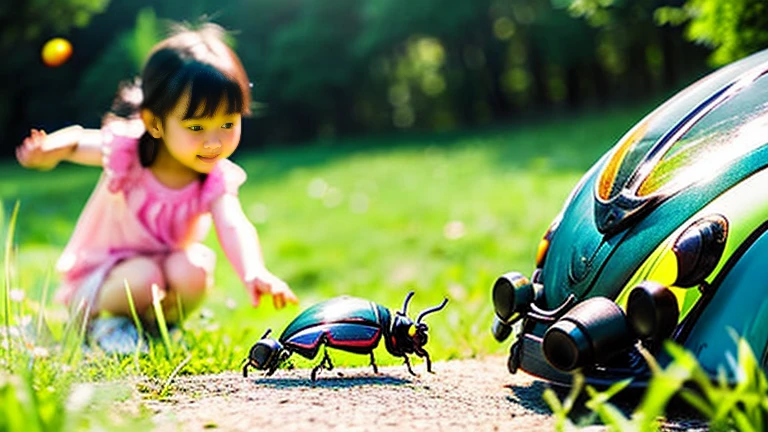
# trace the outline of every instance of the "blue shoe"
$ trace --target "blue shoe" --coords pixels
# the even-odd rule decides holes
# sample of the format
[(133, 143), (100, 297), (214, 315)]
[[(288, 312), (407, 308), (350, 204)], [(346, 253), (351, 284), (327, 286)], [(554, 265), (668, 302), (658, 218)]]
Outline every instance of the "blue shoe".
[(108, 354), (127, 355), (131, 355), (137, 352), (148, 353), (148, 345), (146, 341), (139, 337), (138, 331), (130, 317), (113, 317), (97, 318), (91, 321), (88, 326), (88, 339), (90, 344), (97, 346), (103, 351)]

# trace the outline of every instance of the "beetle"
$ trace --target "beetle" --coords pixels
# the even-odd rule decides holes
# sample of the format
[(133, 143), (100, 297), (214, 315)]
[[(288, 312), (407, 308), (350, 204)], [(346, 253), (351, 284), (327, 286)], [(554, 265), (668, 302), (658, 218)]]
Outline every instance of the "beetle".
[(722, 369), (731, 383), (739, 379), (731, 365), (740, 348), (732, 334), (733, 330), (748, 343), (764, 370), (768, 367), (768, 158), (768, 49), (723, 67), (686, 88), (646, 116), (630, 130), (581, 178), (540, 242), (531, 277), (517, 270), (501, 275), (491, 289), (495, 314), (491, 331), (500, 343), (516, 331), (507, 364), (512, 374), (519, 368), (559, 384), (570, 385), (572, 372), (580, 368), (589, 383), (602, 385), (633, 377), (633, 385), (646, 385), (651, 375), (641, 351), (650, 352), (663, 367), (672, 360), (662, 346), (669, 339), (692, 353), (705, 371), (715, 380)]
[[(243, 376), (247, 377), (249, 367), (267, 371), (266, 376), (272, 375), (281, 364), (294, 352), (310, 360), (315, 358), (322, 346), (358, 354), (369, 354), (374, 373), (378, 373), (373, 352), (383, 337), (388, 352), (394, 356), (403, 358), (409, 372), (415, 376), (409, 361), (408, 354), (415, 354), (425, 358), (428, 372), (432, 372), (430, 356), (423, 346), (427, 343), (428, 326), (420, 321), (429, 314), (442, 310), (448, 302), (447, 298), (439, 305), (422, 311), (414, 321), (407, 316), (407, 307), (415, 292), (408, 292), (401, 311), (392, 312), (384, 306), (371, 301), (349, 296), (341, 296), (318, 303), (301, 312), (286, 328), (278, 340), (268, 338), (271, 329), (267, 330), (260, 340), (253, 345), (243, 367)], [(325, 348), (323, 358), (319, 364), (312, 369), (311, 376), (312, 381), (316, 380), (317, 372), (324, 367), (331, 371), (334, 367)]]

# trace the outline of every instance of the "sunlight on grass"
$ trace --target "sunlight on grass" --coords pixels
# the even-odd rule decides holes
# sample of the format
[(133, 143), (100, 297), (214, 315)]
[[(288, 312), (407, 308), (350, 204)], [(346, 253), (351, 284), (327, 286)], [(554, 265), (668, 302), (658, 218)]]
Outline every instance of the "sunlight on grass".
[(578, 396), (585, 390), (588, 396), (585, 406), (594, 414), (578, 422), (585, 426), (599, 421), (611, 431), (648, 432), (659, 430), (659, 422), (663, 421), (667, 407), (673, 397), (679, 396), (689, 405), (698, 411), (714, 430), (765, 431), (766, 414), (768, 410), (768, 381), (748, 343), (734, 335), (737, 341), (738, 354), (733, 373), (737, 378), (736, 382), (727, 382), (723, 373), (719, 382), (713, 383), (711, 377), (701, 367), (692, 353), (669, 341), (665, 342), (665, 348), (672, 358), (671, 362), (662, 368), (649, 352), (641, 349), (641, 353), (650, 366), (652, 374), (641, 401), (632, 414), (628, 416), (611, 403), (611, 399), (631, 384), (631, 379), (620, 381), (602, 391), (585, 384), (584, 376), (578, 373), (574, 376), (574, 386), (562, 404), (553, 390), (549, 389), (544, 393), (544, 398), (556, 417), (557, 431), (574, 430), (575, 426), (571, 419), (571, 414)]
[(163, 294), (160, 293), (160, 289), (156, 284), (152, 284), (151, 288), (152, 302), (152, 307), (156, 318), (157, 326), (161, 336), (161, 340), (166, 350), (168, 358), (172, 358), (174, 350), (170, 338), (166, 321), (161, 302)]
[[(239, 192), (243, 208), (257, 227), (269, 269), (289, 283), (301, 300), (301, 305), (274, 311), (269, 300), (255, 310), (212, 233), (205, 242), (219, 255), (214, 287), (200, 310), (184, 311), (188, 318), (178, 330), (169, 333), (159, 302), (155, 302), (160, 338), (151, 339), (147, 353), (123, 358), (106, 356), (95, 347), (83, 352), (84, 320), (69, 320), (63, 306), (50, 302), (48, 292), (58, 281), (50, 273), (99, 175), (96, 169), (68, 166), (44, 173), (25, 171), (6, 161), (0, 172), (0, 221), (10, 212), (7, 203), (21, 201), (18, 218), (14, 209), (10, 221), (2, 223), (6, 233), (2, 322), (7, 330), (20, 324), (29, 310), (39, 310), (35, 340), (49, 330), (52, 342), (45, 346), (17, 347), (6, 330), (3, 354), (5, 366), (21, 372), (0, 376), (0, 395), (4, 408), (33, 397), (44, 430), (65, 430), (93, 413), (96, 383), (115, 383), (138, 377), (140, 397), (163, 399), (169, 395), (177, 376), (238, 370), (253, 343), (269, 327), (279, 334), (302, 309), (337, 295), (351, 295), (369, 299), (396, 311), (408, 291), (415, 291), (409, 314), (413, 316), (449, 297), (447, 308), (426, 318), (430, 333), (426, 348), (434, 362), (506, 352), (508, 347), (495, 343), (489, 331), (492, 315), (489, 289), (496, 277), (512, 268), (532, 270), (537, 245), (567, 195), (583, 173), (645, 110), (633, 109), (604, 115), (561, 120), (555, 127), (545, 124), (448, 135), (399, 137), (397, 142), (373, 138), (248, 154), (238, 153), (236, 160), (250, 176)], [(368, 366), (369, 357), (329, 351), (336, 366)], [(401, 365), (402, 359), (389, 355), (381, 343), (375, 354), (378, 365)], [(294, 355), (290, 361), (298, 367), (310, 367), (318, 363)], [(67, 400), (89, 394), (79, 409), (71, 408)], [(10, 303), (12, 289), (24, 293), (24, 303)], [(414, 358), (414, 371), (421, 373), (425, 364)], [(129, 395), (108, 399), (119, 406)]]
[[(72, 333), (78, 333), (77, 319), (72, 321), (76, 324), (67, 326), (61, 339), (56, 343), (45, 319), (45, 307), (50, 279), (50, 271), (46, 276), (39, 302), (35, 304), (22, 289), (12, 288), (18, 264), (14, 261), (14, 237), (19, 211), (18, 201), (6, 228), (6, 240), (4, 252), (3, 292), (3, 341), (1, 346), (3, 367), (0, 371), (0, 431), (49, 431), (102, 430), (106, 428), (114, 431), (148, 427), (148, 417), (120, 403), (131, 398), (132, 391), (124, 384), (95, 385), (92, 381), (102, 378), (97, 372), (106, 365), (98, 362), (91, 367), (80, 368), (73, 365), (82, 357), (70, 355), (76, 350), (79, 354), (82, 337), (71, 337)], [(37, 317), (34, 321), (29, 313), (36, 308)]]
[[(10, 338), (11, 298), (11, 253), (13, 241), (13, 234), (18, 214), (19, 206), (18, 200), (14, 206), (6, 235), (6, 239), (4, 253), (4, 264), (3, 307), (5, 343), (5, 347), (10, 347)], [(5, 365), (8, 370), (11, 371), (12, 364), (10, 356), (12, 351), (6, 349)]]
[[(506, 351), (489, 334), (491, 307), (488, 290), (497, 276), (511, 268), (532, 269), (537, 244), (567, 195), (583, 173), (645, 110), (614, 111), (611, 115), (562, 119), (556, 128), (548, 124), (447, 135), (403, 137), (394, 143), (380, 138), (344, 141), (328, 146), (281, 149), (259, 154), (236, 153), (236, 161), (246, 169), (250, 178), (239, 192), (243, 207), (258, 229), (268, 267), (292, 286), (302, 303), (276, 312), (268, 302), (258, 309), (251, 309), (245, 292), (212, 233), (205, 242), (219, 255), (214, 288), (200, 311), (188, 311), (190, 328), (198, 328), (210, 347), (190, 349), (196, 354), (185, 370), (212, 372), (226, 370), (244, 358), (249, 347), (268, 326), (278, 333), (305, 307), (343, 293), (370, 299), (391, 309), (399, 308), (407, 291), (415, 291), (413, 310), (423, 309), (447, 296), (451, 301), (445, 310), (427, 319), (430, 330), (429, 351), (435, 360), (469, 357)], [(0, 169), (0, 200), (21, 199), (22, 207), (17, 234), (19, 245), (17, 283), (35, 297), (43, 287), (38, 276), (51, 269), (95, 183), (98, 169), (66, 165), (49, 173)], [(332, 352), (338, 365), (366, 365), (366, 359)], [(376, 356), (382, 364), (397, 364), (402, 361), (384, 352)], [(236, 358), (210, 358), (212, 353), (225, 351)], [(52, 315), (64, 316), (60, 306), (52, 305)], [(226, 342), (237, 345), (226, 350), (219, 347)], [(61, 193), (60, 185), (66, 185), (68, 193)]]
[[(147, 430), (151, 416), (141, 409), (140, 399), (164, 399), (172, 394), (177, 376), (238, 371), (252, 344), (270, 327), (278, 335), (299, 312), (315, 303), (344, 294), (370, 299), (394, 311), (400, 308), (407, 292), (416, 291), (409, 309), (410, 317), (448, 297), (448, 307), (426, 318), (430, 341), (425, 347), (434, 362), (505, 353), (509, 346), (494, 342), (489, 329), (493, 317), (489, 290), (496, 277), (511, 269), (532, 270), (538, 242), (579, 177), (645, 110), (633, 109), (597, 116), (560, 119), (558, 123), (445, 135), (401, 137), (394, 143), (378, 138), (238, 155), (237, 160), (249, 174), (249, 181), (239, 190), (243, 207), (258, 229), (268, 267), (292, 286), (302, 304), (275, 311), (268, 300), (255, 310), (212, 233), (205, 242), (219, 254), (215, 287), (199, 310), (178, 312), (187, 317), (175, 332), (168, 329), (156, 287), (152, 301), (160, 336), (151, 338), (146, 352), (123, 358), (105, 355), (96, 347), (84, 348), (85, 304), (70, 321), (63, 306), (50, 302), (49, 290), (57, 283), (51, 271), (98, 177), (98, 170), (66, 166), (48, 173), (28, 172), (8, 163), (0, 171), (0, 232), (5, 233), (2, 309), (3, 326), (0, 380), (0, 430)], [(585, 387), (593, 417), (618, 430), (652, 430), (672, 395), (676, 393), (719, 426), (763, 430), (768, 384), (761, 369), (743, 341), (739, 346), (739, 376), (747, 377), (733, 388), (726, 382), (710, 383), (690, 354), (669, 345), (674, 362), (663, 370), (649, 357), (655, 375), (640, 409), (630, 419), (608, 402), (629, 383), (622, 382), (600, 392), (577, 379), (572, 392), (562, 403), (552, 391), (544, 392), (561, 429), (572, 427), (568, 415)], [(329, 350), (336, 366), (368, 366), (369, 357)], [(381, 346), (375, 352), (378, 365), (402, 364)], [(308, 369), (319, 362), (292, 355), (289, 364)], [(127, 283), (125, 289), (141, 336), (147, 335), (138, 318)], [(422, 374), (425, 363), (414, 357), (413, 370)]]

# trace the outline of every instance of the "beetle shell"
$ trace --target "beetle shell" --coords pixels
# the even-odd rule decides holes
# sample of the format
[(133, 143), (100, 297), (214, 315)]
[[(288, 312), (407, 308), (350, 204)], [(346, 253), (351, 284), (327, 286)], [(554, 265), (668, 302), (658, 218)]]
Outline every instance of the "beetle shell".
[(370, 353), (378, 344), (382, 336), (388, 332), (391, 324), (391, 313), (387, 308), (371, 301), (353, 297), (344, 296), (331, 299), (317, 304), (307, 309), (295, 318), (286, 328), (279, 339), (286, 348), (307, 358), (314, 358), (323, 342), (329, 347), (359, 354)]

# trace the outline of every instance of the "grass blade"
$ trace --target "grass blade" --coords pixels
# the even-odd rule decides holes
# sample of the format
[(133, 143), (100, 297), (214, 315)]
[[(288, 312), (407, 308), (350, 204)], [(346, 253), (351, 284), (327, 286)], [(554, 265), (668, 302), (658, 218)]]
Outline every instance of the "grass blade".
[(141, 344), (144, 343), (144, 329), (142, 324), (139, 318), (132, 295), (127, 279), (124, 279), (124, 286), (127, 300), (129, 304), (129, 308), (131, 312), (132, 318), (136, 327), (138, 335), (139, 341), (137, 345), (136, 350), (134, 354), (134, 360), (137, 365), (138, 363), (138, 358), (141, 351)]
[[(62, 351), (66, 353), (64, 358), (67, 364), (74, 367), (77, 360), (76, 354), (80, 352), (80, 348), (84, 341), (84, 333), (87, 323), (87, 319), (90, 309), (85, 299), (81, 299), (77, 307), (73, 309), (72, 314), (66, 325), (62, 338)], [(78, 325), (82, 328), (82, 332), (75, 332)], [(73, 334), (79, 335), (79, 340), (73, 338)]]
[(12, 215), (8, 225), (6, 236), (4, 263), (4, 324), (6, 364), (9, 371), (11, 370), (11, 352), (10, 329), (10, 300), (11, 278), (11, 255), (14, 231), (20, 205), (20, 201), (16, 201)]
[(83, 312), (80, 328), (78, 335), (78, 345), (82, 345), (83, 341), (86, 339), (86, 335), (87, 329), (89, 322), (91, 313), (92, 303), (86, 301), (85, 305), (84, 314)]
[(181, 296), (177, 294), (175, 297), (176, 297), (177, 310), (178, 314), (178, 319), (177, 323), (178, 323), (180, 329), (183, 331), (183, 324), (185, 320), (185, 313), (183, 308), (183, 304), (181, 298)]
[(153, 284), (151, 288), (152, 296), (152, 302), (157, 322), (158, 331), (160, 332), (166, 351), (168, 358), (171, 359), (173, 355), (172, 347), (164, 314), (161, 301), (162, 297), (159, 288), (156, 284)]
[(167, 378), (163, 384), (160, 390), (159, 395), (161, 398), (166, 396), (168, 390), (173, 380), (183, 368), (192, 358), (192, 354), (188, 354), (184, 360), (178, 364)]
[(35, 327), (36, 343), (42, 339), (41, 336), (43, 329), (44, 318), (45, 310), (46, 303), (48, 299), (48, 292), (50, 288), (51, 276), (51, 271), (49, 270), (46, 275), (46, 277), (41, 295), (39, 308)]

